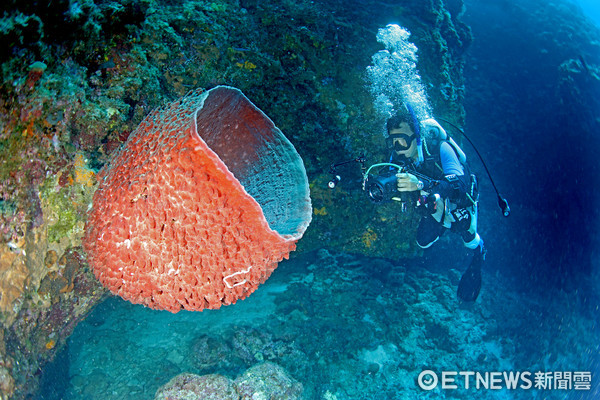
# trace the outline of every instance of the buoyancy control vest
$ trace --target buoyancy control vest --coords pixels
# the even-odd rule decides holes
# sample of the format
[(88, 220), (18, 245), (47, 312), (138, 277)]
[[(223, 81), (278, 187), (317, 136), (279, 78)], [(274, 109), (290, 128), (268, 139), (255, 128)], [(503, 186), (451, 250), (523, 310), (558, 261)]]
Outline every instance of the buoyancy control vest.
[[(413, 165), (414, 170), (420, 174), (430, 178), (430, 182), (424, 182), (425, 185), (423, 190), (431, 194), (436, 193), (456, 204), (457, 208), (466, 208), (474, 206), (478, 200), (478, 181), (476, 175), (471, 172), (467, 162), (466, 155), (457, 143), (450, 137), (439, 123), (433, 119), (428, 119), (421, 122), (420, 130), (424, 139), (423, 142), (425, 148), (423, 152), (423, 161), (417, 165)], [(442, 167), (441, 154), (443, 143), (447, 143), (454, 153), (462, 168), (464, 174), (445, 174)]]

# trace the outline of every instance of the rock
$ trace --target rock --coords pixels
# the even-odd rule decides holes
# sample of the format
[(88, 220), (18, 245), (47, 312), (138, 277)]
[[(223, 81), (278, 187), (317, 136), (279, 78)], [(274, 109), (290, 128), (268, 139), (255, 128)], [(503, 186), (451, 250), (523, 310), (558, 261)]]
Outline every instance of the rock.
[(200, 376), (188, 373), (184, 373), (176, 376), (158, 390), (155, 396), (155, 400), (238, 400), (240, 396), (236, 393), (231, 380), (221, 375), (215, 374)]
[(283, 368), (276, 364), (271, 362), (266, 362), (257, 365), (249, 369), (241, 376), (234, 381), (234, 385), (242, 400), (289, 400), (300, 399), (303, 391), (303, 385), (288, 375), (288, 374)]

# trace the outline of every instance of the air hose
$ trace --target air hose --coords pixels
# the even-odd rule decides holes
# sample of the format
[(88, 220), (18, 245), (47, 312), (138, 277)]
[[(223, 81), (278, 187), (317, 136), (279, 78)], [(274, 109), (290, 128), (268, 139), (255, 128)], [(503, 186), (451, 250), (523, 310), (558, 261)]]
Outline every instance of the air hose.
[(412, 119), (413, 128), (416, 136), (416, 140), (418, 153), (418, 164), (422, 163), (424, 160), (422, 140), (420, 129), (420, 124), (418, 119), (413, 108), (410, 103), (406, 103), (406, 107), (410, 114)]
[(451, 122), (441, 118), (437, 118), (440, 120), (448, 124), (461, 133), (466, 140), (468, 141), (475, 151), (483, 166), (490, 180), (495, 191), (497, 196), (498, 204), (502, 212), (504, 217), (508, 217), (510, 214), (510, 207), (507, 201), (500, 193), (485, 162), (483, 158), (474, 144), (469, 138), (463, 130)]

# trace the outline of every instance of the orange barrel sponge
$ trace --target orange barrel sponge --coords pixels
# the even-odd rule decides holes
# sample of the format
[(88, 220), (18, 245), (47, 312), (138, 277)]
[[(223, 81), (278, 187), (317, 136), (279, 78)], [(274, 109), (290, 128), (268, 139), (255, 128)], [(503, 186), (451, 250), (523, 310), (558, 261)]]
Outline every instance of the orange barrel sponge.
[(281, 260), (287, 257), (310, 223), (312, 213), (307, 177), (303, 162), (293, 146), (267, 116), (235, 88), (220, 86), (205, 92), (196, 92), (149, 114), (132, 134), (99, 175), (100, 185), (94, 196), (84, 238), (84, 247), (96, 277), (112, 292), (131, 302), (169, 311), (215, 309), (247, 297), (268, 278)]

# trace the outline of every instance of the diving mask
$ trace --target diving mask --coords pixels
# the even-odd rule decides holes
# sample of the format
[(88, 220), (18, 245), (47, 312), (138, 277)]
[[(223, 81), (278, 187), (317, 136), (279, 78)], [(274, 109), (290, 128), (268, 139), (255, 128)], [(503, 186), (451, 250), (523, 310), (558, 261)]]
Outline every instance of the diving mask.
[(390, 134), (386, 140), (389, 148), (397, 152), (407, 151), (411, 146), (413, 141), (416, 140), (416, 135), (410, 135), (399, 133)]

